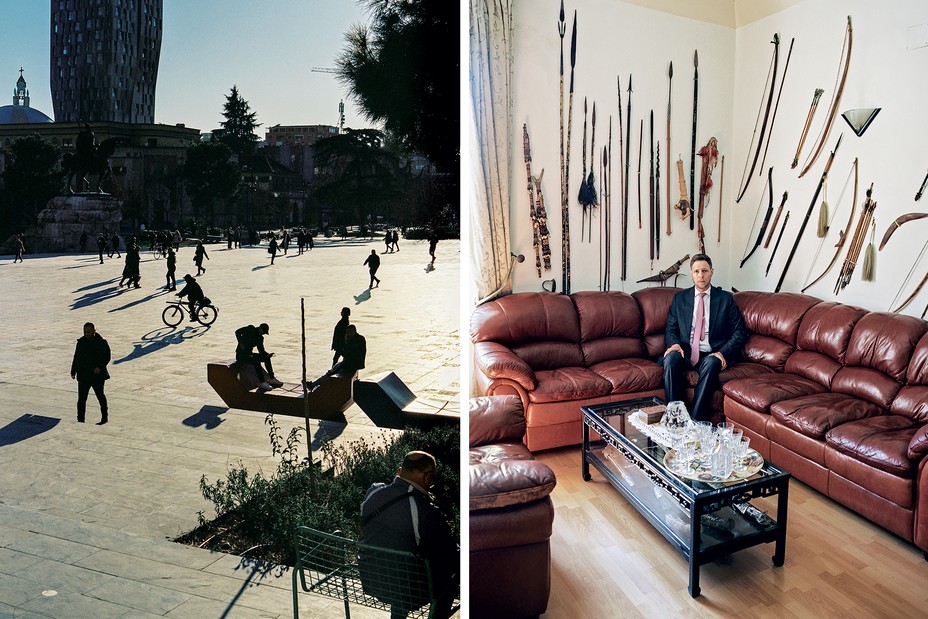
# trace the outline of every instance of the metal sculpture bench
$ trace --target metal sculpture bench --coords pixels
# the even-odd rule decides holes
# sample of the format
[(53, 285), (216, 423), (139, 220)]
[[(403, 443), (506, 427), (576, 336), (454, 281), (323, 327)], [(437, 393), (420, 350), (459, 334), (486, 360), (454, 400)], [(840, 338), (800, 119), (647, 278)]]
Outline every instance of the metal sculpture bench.
[[(432, 574), (429, 562), (413, 553), (377, 547), (305, 527), (298, 527), (295, 533), (296, 564), (293, 569), (292, 585), (294, 619), (299, 619), (299, 594), (300, 590), (343, 600), (346, 619), (350, 619), (350, 603), (399, 614), (405, 611), (407, 616), (415, 619), (434, 618), (438, 607), (432, 589)], [(456, 602), (453, 611), (460, 607)]]
[(379, 427), (384, 428), (403, 429), (411, 427), (427, 430), (437, 426), (460, 424), (460, 413), (451, 409), (451, 402), (435, 403), (417, 397), (394, 372), (384, 372), (363, 380), (359, 380), (355, 383), (353, 396), (355, 401), (365, 414)]
[[(302, 384), (297, 383), (286, 383), (281, 387), (266, 391), (257, 388), (260, 381), (253, 366), (249, 364), (239, 364), (233, 359), (228, 361), (208, 364), (207, 371), (209, 383), (229, 408), (300, 417), (305, 417), (305, 404)], [(358, 376), (356, 372), (350, 375), (334, 375), (306, 396), (310, 418), (347, 423), (344, 413), (353, 403), (353, 388)]]

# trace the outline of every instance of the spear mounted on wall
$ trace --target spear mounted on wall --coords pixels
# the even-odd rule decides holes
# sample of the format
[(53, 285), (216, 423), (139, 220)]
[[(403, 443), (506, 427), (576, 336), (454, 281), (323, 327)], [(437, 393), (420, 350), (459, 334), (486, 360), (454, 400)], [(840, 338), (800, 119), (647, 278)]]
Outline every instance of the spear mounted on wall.
[(627, 111), (626, 118), (627, 124), (625, 146), (624, 177), (624, 186), (623, 209), (622, 223), (623, 227), (622, 246), (622, 263), (621, 280), (625, 282), (627, 275), (627, 252), (628, 230), (628, 204), (630, 177), (629, 173), (630, 163), (631, 131), (632, 120), (631, 112), (632, 75), (630, 73), (627, 95)]
[[(690, 184), (689, 205), (695, 205), (695, 196), (694, 192), (695, 186), (695, 164), (697, 137), (697, 121), (698, 99), (698, 50), (694, 50), (694, 79), (693, 112), (692, 127), (691, 150)], [(690, 229), (694, 230), (695, 226), (695, 222), (691, 212), (690, 221)]]
[(667, 214), (666, 218), (667, 236), (671, 236), (671, 211), (672, 207), (671, 196), (671, 160), (670, 156), (671, 150), (671, 122), (672, 88), (673, 65), (672, 60), (669, 66), (668, 97), (666, 126), (667, 136), (667, 144), (665, 152), (665, 157), (667, 165), (666, 176), (666, 182), (667, 186), (666, 193), (666, 202)]

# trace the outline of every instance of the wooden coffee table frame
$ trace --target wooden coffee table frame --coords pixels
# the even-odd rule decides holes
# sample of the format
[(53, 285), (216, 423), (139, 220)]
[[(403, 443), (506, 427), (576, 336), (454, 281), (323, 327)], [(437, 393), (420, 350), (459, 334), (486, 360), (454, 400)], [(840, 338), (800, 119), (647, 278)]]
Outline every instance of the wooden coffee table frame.
[[(689, 591), (692, 597), (700, 596), (699, 575), (700, 566), (737, 551), (763, 543), (776, 542), (772, 563), (778, 567), (784, 564), (790, 474), (769, 463), (751, 478), (737, 482), (711, 485), (683, 479), (668, 471), (662, 461), (664, 449), (646, 437), (623, 418), (625, 414), (646, 406), (664, 405), (659, 398), (645, 398), (582, 407), (583, 431), (582, 456), (582, 476), (585, 482), (591, 480), (590, 465), (594, 466), (625, 499), (643, 516), (689, 561)], [(773, 495), (778, 497), (776, 519), (767, 527), (758, 526), (730, 506)], [(733, 536), (729, 541), (703, 534), (702, 515), (714, 514), (734, 523)], [(606, 447), (611, 447), (632, 466), (626, 472), (610, 466), (601, 455)], [(673, 528), (672, 517), (679, 514), (688, 519), (688, 536), (685, 528)], [(662, 495), (679, 505), (679, 511), (662, 509)], [(643, 483), (629, 483), (628, 471)], [(592, 432), (600, 438), (591, 440)], [(660, 500), (650, 500), (651, 493)]]

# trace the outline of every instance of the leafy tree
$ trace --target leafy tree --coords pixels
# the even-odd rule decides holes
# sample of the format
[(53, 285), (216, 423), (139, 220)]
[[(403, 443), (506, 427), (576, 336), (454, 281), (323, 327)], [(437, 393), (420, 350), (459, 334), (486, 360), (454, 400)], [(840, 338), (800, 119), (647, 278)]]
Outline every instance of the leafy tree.
[(226, 98), (223, 108), (223, 115), (226, 120), (221, 123), (223, 129), (218, 132), (219, 140), (230, 148), (236, 155), (251, 154), (254, 150), (259, 137), (254, 132), (261, 124), (256, 122), (257, 118), (256, 112), (252, 111), (248, 102), (241, 97), (234, 84), (230, 93)]
[(215, 142), (205, 142), (188, 147), (182, 174), (193, 209), (195, 219), (203, 219), (209, 225), (213, 225), (215, 218), (214, 207), (217, 201), (234, 200), (242, 176), (239, 167), (232, 159), (232, 152), (226, 144)]
[(314, 146), (314, 163), (316, 171), (316, 179), (312, 197), (336, 209), (341, 215), (339, 223), (357, 223), (376, 213), (381, 214), (389, 208), (399, 195), (398, 179), (399, 169), (399, 159), (395, 153), (384, 147), (384, 133), (374, 129), (353, 130), (348, 128), (345, 133), (318, 140)]
[(35, 225), (37, 216), (51, 198), (62, 193), (64, 189), (65, 174), (60, 168), (61, 151), (54, 145), (37, 135), (17, 139), (11, 144), (3, 177), (5, 191), (0, 205), (0, 225), (6, 233), (25, 227)]
[(347, 46), (337, 60), (338, 77), (370, 120), (383, 123), (386, 131), (396, 135), (407, 149), (425, 154), (442, 172), (458, 175), (459, 150), (459, 115), (459, 4), (445, 0), (359, 0), (371, 13), (371, 25), (355, 25), (346, 35)]

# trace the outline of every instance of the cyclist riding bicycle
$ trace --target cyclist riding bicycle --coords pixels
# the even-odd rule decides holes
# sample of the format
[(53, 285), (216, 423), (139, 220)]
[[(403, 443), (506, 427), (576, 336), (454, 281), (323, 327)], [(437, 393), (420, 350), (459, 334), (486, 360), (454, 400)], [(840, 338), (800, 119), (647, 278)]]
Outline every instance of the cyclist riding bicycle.
[(196, 312), (197, 304), (201, 303), (205, 298), (203, 290), (192, 275), (186, 274), (184, 277), (186, 284), (182, 290), (175, 295), (182, 298), (186, 296), (190, 315), (190, 322), (196, 321)]

